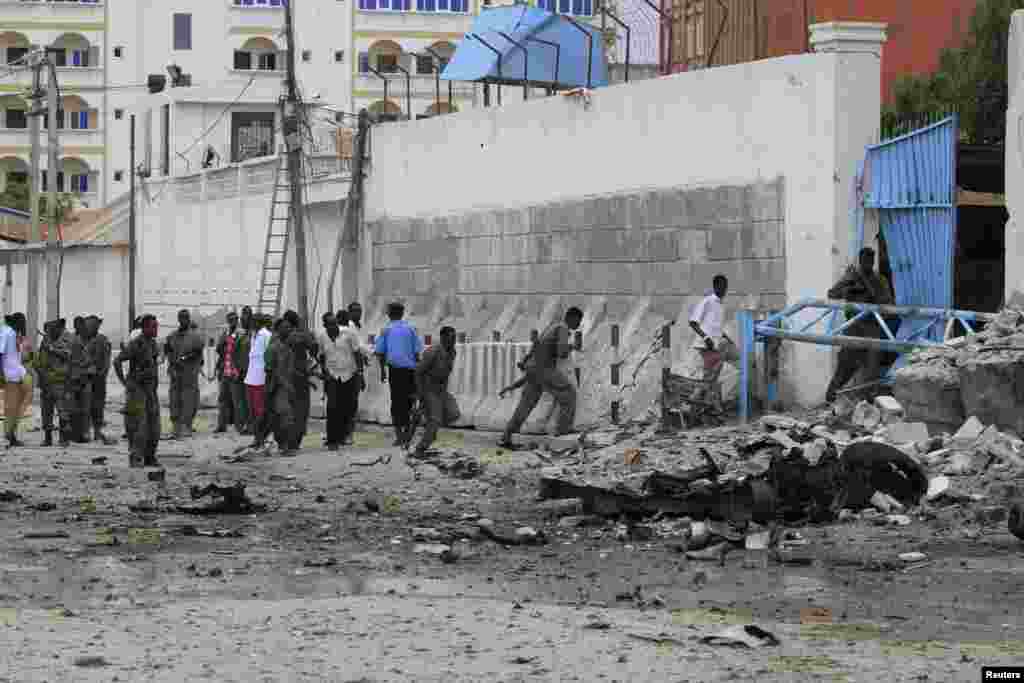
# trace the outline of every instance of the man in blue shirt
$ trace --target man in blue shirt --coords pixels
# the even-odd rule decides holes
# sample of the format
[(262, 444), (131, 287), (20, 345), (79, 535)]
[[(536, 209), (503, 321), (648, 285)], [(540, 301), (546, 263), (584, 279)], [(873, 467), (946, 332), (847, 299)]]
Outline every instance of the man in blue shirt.
[(404, 306), (396, 301), (388, 306), (388, 315), (390, 322), (377, 339), (375, 351), (379, 359), (381, 370), (381, 380), (390, 384), (391, 411), (396, 437), (393, 445), (402, 446), (412, 437), (409, 433), (410, 417), (416, 393), (415, 372), (423, 346), (415, 328), (403, 320)]

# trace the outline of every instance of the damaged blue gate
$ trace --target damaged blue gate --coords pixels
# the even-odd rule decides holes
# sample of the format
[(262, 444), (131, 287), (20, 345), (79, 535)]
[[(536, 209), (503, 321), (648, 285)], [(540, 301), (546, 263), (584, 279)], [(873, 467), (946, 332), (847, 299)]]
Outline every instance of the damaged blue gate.
[[(880, 227), (886, 243), (893, 281), (896, 305), (951, 309), (954, 302), (954, 259), (956, 239), (956, 157), (958, 137), (958, 118), (954, 115), (937, 123), (867, 148), (862, 181), (864, 208), (878, 209)], [(904, 341), (912, 336), (937, 341), (943, 340), (944, 331), (936, 321), (922, 330), (919, 321), (903, 320), (896, 337)], [(858, 227), (862, 243), (864, 234), (863, 223)]]

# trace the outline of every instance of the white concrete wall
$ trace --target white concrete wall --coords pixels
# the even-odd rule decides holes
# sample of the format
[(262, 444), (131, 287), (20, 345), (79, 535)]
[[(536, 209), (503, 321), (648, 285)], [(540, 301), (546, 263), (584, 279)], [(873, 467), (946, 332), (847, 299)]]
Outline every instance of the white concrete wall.
[(1016, 11), (1012, 17), (1009, 38), (1008, 82), (1010, 97), (1007, 118), (1005, 149), (1006, 199), (1009, 216), (1005, 230), (1005, 301), (1008, 306), (1024, 308), (1024, 269), (1021, 262), (1024, 257), (1024, 193), (1021, 189), (1024, 178), (1024, 153), (1021, 148), (1024, 143), (1024, 45), (1024, 11)]
[[(367, 222), (389, 217), (425, 217), (651, 189), (733, 185), (784, 178), (785, 247), (788, 299), (823, 295), (846, 263), (853, 235), (851, 182), (866, 145), (876, 139), (879, 115), (880, 69), (877, 55), (830, 53), (793, 56), (609, 87), (593, 92), (589, 107), (577, 99), (560, 96), (526, 103), (508, 100), (504, 107), (468, 111), (427, 121), (393, 124), (373, 139), (373, 173), (369, 180)], [(801, 404), (821, 400), (830, 373), (832, 352), (828, 347), (790, 344), (784, 362), (788, 379), (787, 397)], [(373, 283), (364, 279), (362, 291), (370, 291)]]

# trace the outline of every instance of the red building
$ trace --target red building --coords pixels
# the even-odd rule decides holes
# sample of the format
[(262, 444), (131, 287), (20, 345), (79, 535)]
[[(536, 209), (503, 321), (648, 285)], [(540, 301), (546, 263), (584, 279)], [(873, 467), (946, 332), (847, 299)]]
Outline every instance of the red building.
[(927, 73), (936, 69), (941, 49), (960, 46), (968, 33), (970, 17), (979, 0), (663, 0), (662, 8), (672, 14), (671, 26), (663, 25), (661, 63), (664, 74), (708, 66), (725, 65), (809, 51), (808, 25), (831, 21), (858, 21), (887, 23), (888, 37), (882, 57), (882, 98), (889, 101), (893, 83), (902, 75)]

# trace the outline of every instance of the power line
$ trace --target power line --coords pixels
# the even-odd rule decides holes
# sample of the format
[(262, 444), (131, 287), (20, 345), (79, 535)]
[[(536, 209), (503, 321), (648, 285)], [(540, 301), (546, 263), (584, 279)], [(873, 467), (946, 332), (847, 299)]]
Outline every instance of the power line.
[(182, 152), (176, 152), (176, 155), (184, 159), (184, 155), (196, 147), (220, 122), (232, 107), (238, 103), (255, 80), (253, 75), (239, 93), (220, 113), (214, 121), (200, 136), (195, 139), (189, 147)]

